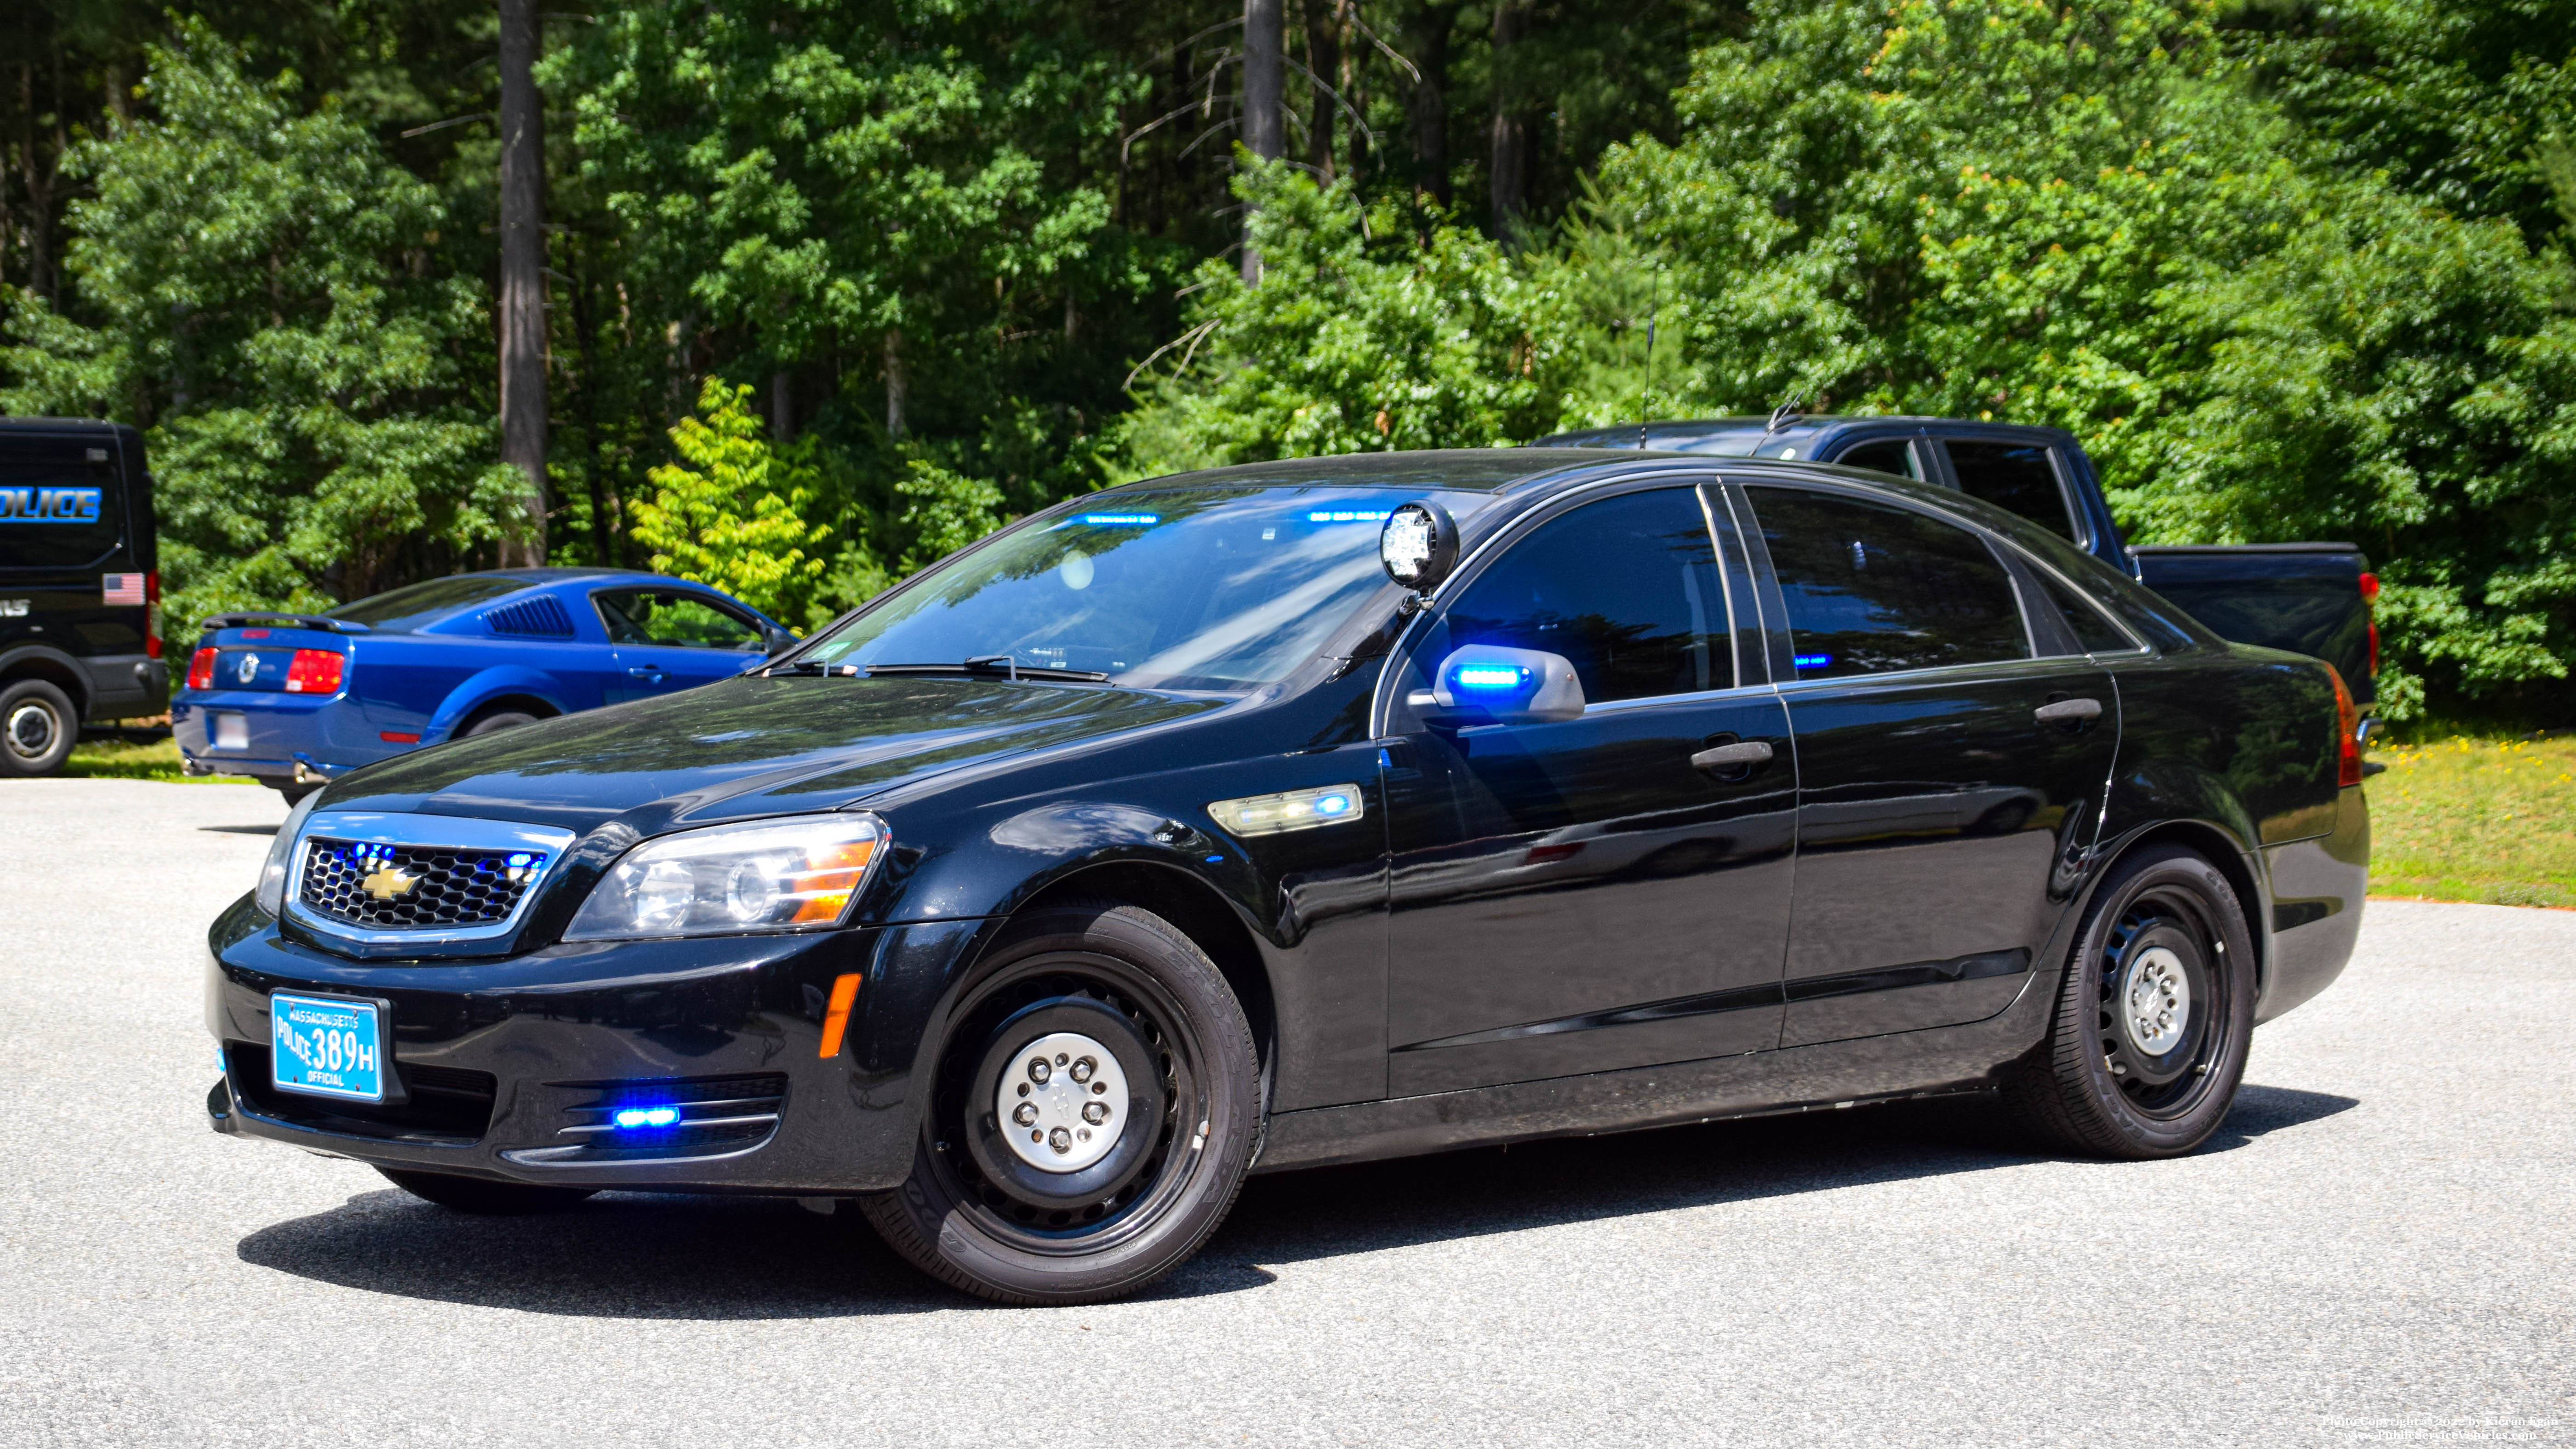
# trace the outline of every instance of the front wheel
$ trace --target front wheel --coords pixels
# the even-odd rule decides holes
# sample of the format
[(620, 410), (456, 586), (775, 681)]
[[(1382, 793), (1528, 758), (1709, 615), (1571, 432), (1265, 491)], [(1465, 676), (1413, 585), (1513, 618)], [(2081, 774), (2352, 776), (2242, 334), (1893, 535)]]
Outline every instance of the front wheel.
[(2053, 1034), (2007, 1085), (2007, 1096), (2025, 1123), (2056, 1145), (2091, 1155), (2135, 1159), (2173, 1157), (2195, 1150), (2215, 1131), (2231, 1107), (2248, 1055), (2255, 1008), (2254, 954), (2241, 906), (2228, 880), (2202, 855), (2181, 847), (2153, 847), (2114, 866), (2088, 909), (2061, 987)]
[(0, 773), (22, 776), (37, 776), (51, 773), (65, 764), (78, 737), (79, 719), (70, 699), (60, 688), (43, 680), (23, 679), (0, 688)]
[(1217, 968), (1187, 937), (1154, 914), (1126, 905), (1047, 908), (1013, 924), (960, 1002), (932, 1082), (912, 1174), (900, 1188), (862, 1200), (861, 1208), (891, 1248), (933, 1277), (990, 1300), (1021, 1305), (1088, 1304), (1133, 1294), (1169, 1273), (1198, 1249), (1229, 1211), (1257, 1149), (1262, 1125), (1256, 1052), (1245, 1015)]

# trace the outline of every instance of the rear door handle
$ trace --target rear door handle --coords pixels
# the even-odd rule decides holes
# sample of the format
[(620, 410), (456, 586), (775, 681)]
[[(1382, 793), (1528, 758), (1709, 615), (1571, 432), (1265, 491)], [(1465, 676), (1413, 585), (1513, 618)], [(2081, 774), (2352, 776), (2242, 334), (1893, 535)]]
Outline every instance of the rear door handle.
[(1694, 753), (1689, 762), (1696, 768), (1706, 771), (1746, 768), (1769, 762), (1774, 756), (1773, 746), (1762, 740), (1721, 745)]
[(2042, 724), (2069, 724), (2093, 721), (2102, 715), (2104, 709), (2098, 700), (2090, 698), (2071, 698), (2043, 705), (2035, 711), (2035, 719)]

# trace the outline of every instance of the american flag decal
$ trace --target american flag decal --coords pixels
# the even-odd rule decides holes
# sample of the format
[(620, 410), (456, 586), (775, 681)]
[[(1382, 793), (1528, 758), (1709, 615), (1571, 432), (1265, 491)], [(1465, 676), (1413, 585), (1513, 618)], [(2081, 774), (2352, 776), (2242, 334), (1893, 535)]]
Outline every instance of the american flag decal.
[(145, 605), (146, 575), (141, 573), (102, 574), (103, 603), (110, 606), (121, 605)]

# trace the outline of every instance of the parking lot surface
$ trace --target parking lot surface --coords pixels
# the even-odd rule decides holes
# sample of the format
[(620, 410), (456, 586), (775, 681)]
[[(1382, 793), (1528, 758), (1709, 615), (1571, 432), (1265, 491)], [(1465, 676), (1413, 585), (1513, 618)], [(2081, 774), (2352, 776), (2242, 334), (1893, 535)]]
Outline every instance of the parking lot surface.
[(255, 787), (48, 779), (0, 786), (0, 1444), (955, 1444), (1037, 1446), (1205, 1444), (2392, 1443), (2576, 1442), (2576, 913), (2373, 902), (2354, 966), (2324, 998), (2258, 1033), (2241, 1105), (2207, 1150), (2173, 1163), (2106, 1164), (2030, 1154), (1973, 1109), (1875, 1108), (1259, 1178), (1201, 1257), (1145, 1299), (1078, 1310), (998, 1310), (930, 1286), (879, 1246), (853, 1212), (823, 1217), (786, 1202), (606, 1194), (560, 1216), (475, 1220), (415, 1201), (361, 1166), (209, 1133), (201, 1104), (216, 1071), (199, 1012), (203, 926), (252, 880), (283, 805)]

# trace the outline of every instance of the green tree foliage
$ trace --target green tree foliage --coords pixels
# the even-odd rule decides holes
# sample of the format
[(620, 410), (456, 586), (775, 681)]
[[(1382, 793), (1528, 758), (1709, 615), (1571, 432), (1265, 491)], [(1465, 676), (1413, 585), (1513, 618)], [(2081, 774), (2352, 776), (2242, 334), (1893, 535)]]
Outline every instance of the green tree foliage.
[(266, 83), (246, 75), (240, 54), (201, 25), (189, 25), (169, 48), (152, 48), (143, 90), (152, 114), (73, 149), (65, 166), (91, 193), (73, 204), (66, 263), (90, 323), (57, 313), (30, 291), (13, 296), (7, 411), (116, 416), (149, 423), (163, 536), (162, 561), (175, 621), (241, 606), (319, 606), (444, 567), (473, 546), (498, 537), (511, 508), (508, 476), (493, 465), (489, 418), (470, 405), (454, 359), (459, 341), (487, 328), (475, 279), (424, 275), (422, 247), (446, 220), (433, 189), (395, 165), (329, 96), (307, 109), (291, 73)]
[(699, 417), (685, 418), (671, 430), (672, 447), (682, 461), (652, 469), (653, 498), (635, 502), (631, 528), (637, 546), (649, 550), (652, 569), (713, 585), (782, 620), (803, 618), (826, 563), (804, 551), (827, 538), (828, 529), (805, 521), (816, 495), (811, 443), (772, 449), (751, 399), (752, 390), (709, 379), (699, 401)]

